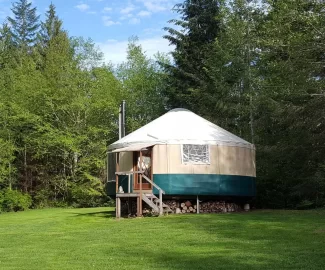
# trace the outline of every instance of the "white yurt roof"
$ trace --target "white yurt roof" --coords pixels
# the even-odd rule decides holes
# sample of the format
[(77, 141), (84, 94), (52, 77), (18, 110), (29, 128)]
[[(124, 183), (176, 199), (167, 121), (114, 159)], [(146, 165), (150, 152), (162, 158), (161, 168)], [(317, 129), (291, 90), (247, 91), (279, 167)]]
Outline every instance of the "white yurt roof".
[(173, 109), (165, 114), (144, 126), (122, 138), (109, 146), (109, 150), (114, 152), (129, 151), (136, 151), (146, 147), (158, 144), (198, 144), (221, 145), (244, 147), (254, 149), (254, 145), (210, 122), (190, 111), (185, 109)]

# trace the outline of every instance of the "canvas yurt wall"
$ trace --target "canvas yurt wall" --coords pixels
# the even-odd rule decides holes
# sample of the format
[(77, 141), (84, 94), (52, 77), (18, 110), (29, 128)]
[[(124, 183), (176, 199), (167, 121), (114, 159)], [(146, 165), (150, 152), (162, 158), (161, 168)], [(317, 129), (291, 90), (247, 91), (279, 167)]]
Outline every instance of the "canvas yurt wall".
[(153, 173), (154, 182), (166, 191), (167, 194), (174, 195), (200, 195), (255, 196), (255, 179), (256, 175), (255, 162), (255, 150), (250, 148), (218, 145), (207, 145), (208, 151), (208, 160), (204, 163), (198, 163), (184, 162), (182, 155), (183, 153), (182, 149), (183, 145), (156, 145), (153, 149)]

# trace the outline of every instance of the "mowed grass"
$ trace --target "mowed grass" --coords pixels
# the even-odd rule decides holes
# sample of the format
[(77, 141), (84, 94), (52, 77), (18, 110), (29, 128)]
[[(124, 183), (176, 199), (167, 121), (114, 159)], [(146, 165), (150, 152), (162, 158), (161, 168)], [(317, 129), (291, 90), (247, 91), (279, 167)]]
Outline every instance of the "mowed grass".
[(92, 209), (57, 209), (35, 210), (16, 213), (0, 214), (0, 269), (142, 269), (178, 269), (182, 270), (197, 269), (325, 269), (325, 211), (258, 211), (247, 213), (242, 213), (199, 215), (174, 215), (159, 217), (114, 220), (113, 215), (113, 208), (94, 208)]

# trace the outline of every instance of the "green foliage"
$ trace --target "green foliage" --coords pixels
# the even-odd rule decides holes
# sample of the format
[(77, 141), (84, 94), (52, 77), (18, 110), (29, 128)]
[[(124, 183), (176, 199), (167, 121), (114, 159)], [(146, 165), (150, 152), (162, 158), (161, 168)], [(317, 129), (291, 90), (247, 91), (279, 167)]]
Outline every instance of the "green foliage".
[(41, 22), (40, 41), (45, 45), (47, 45), (50, 40), (62, 33), (62, 22), (58, 17), (56, 14), (56, 10), (55, 6), (51, 3), (48, 10), (45, 15), (46, 15), (46, 19), (45, 22)]
[[(13, 4), (14, 17), (0, 27), (0, 149), (0, 188), (3, 202), (6, 190), (20, 190), (31, 197), (35, 208), (58, 206), (96, 206), (109, 202), (104, 193), (105, 180), (105, 162), (107, 145), (117, 139), (118, 106), (123, 99), (127, 101), (127, 133), (131, 132), (164, 113), (166, 109), (180, 106), (188, 108), (232, 132), (254, 143), (257, 148), (257, 178), (258, 196), (255, 203), (260, 207), (288, 208), (321, 207), (325, 206), (325, 174), (324, 169), (325, 143), (325, 108), (324, 103), (325, 75), (324, 64), (325, 20), (323, 4), (319, 1), (284, 1), (204, 0), (186, 1), (174, 7), (181, 19), (169, 21), (175, 26), (166, 28), (166, 37), (175, 48), (171, 60), (166, 55), (158, 54), (152, 59), (147, 57), (136, 38), (131, 38), (128, 47), (126, 61), (115, 67), (103, 64), (103, 55), (90, 39), (70, 37), (63, 27), (63, 23), (57, 15), (54, 4), (50, 5), (39, 31), (39, 19), (31, 3), (26, 0), (19, 0)], [(9, 202), (6, 210), (15, 208)]]
[[(268, 207), (272, 201), (279, 201), (279, 207), (302, 207), (307, 205), (315, 207), (321, 206), (320, 202), (324, 200), (324, 176), (320, 173), (323, 163), (322, 156), (324, 156), (324, 127), (321, 123), (325, 117), (323, 91), (325, 84), (323, 69), (324, 62), (323, 53), (318, 43), (324, 41), (325, 26), (324, 11), (321, 4), (316, 1), (270, 1), (269, 12), (260, 24), (259, 33), (261, 37), (259, 45), (261, 49), (259, 65), (260, 78), (259, 83), (260, 93), (257, 97), (256, 112), (258, 116), (256, 120), (257, 146), (259, 150), (258, 169), (261, 205)], [(263, 195), (272, 191), (272, 198)]]
[(4, 186), (11, 186), (13, 183), (14, 172), (15, 168), (14, 169), (13, 163), (15, 158), (14, 154), (15, 148), (11, 141), (1, 139), (1, 136), (0, 138), (0, 150), (1, 148), (0, 157), (0, 188)]
[(11, 190), (7, 189), (0, 193), (0, 205), (2, 209), (2, 211), (7, 212), (13, 211), (17, 212), (18, 211), (22, 211), (26, 210), (31, 206), (32, 202), (31, 198), (28, 194), (24, 194), (19, 191), (15, 190)]
[[(62, 22), (56, 14), (55, 7), (52, 3), (46, 14), (45, 22), (41, 23), (41, 30), (37, 33), (38, 17), (32, 17), (36, 11), (30, 3), (22, 0), (14, 3), (15, 17), (11, 29), (5, 24), (1, 29), (0, 46), (0, 147), (4, 150), (0, 154), (0, 189), (19, 189), (33, 198), (33, 208), (74, 205), (76, 206), (101, 205), (105, 199), (103, 192), (105, 180), (105, 162), (107, 145), (116, 139), (117, 127), (116, 122), (119, 104), (121, 100), (121, 84), (115, 77), (111, 68), (102, 65), (102, 53), (98, 51), (93, 42), (82, 38), (70, 38), (62, 27)], [(28, 20), (24, 26), (20, 25), (24, 20)], [(8, 206), (7, 210), (14, 209)]]
[[(181, 14), (181, 20), (172, 20), (176, 28), (166, 28), (168, 33), (166, 37), (176, 48), (173, 54), (175, 62), (173, 66), (164, 66), (169, 75), (166, 80), (169, 107), (180, 106), (189, 108), (230, 131), (254, 143), (257, 149), (257, 193), (256, 204), (260, 207), (284, 208), (322, 207), (325, 197), (325, 180), (323, 172), (325, 132), (323, 123), (325, 119), (324, 102), (325, 79), (324, 74), (324, 52), (322, 48), (325, 38), (325, 20), (323, 4), (319, 1), (255, 1), (234, 0), (226, 2), (216, 1), (186, 1), (176, 6), (176, 11)], [(214, 30), (209, 29), (206, 24), (207, 20), (215, 26)], [(200, 10), (204, 5), (205, 11)], [(213, 36), (211, 40), (209, 33)]]
[(74, 52), (74, 57), (75, 59), (78, 63), (80, 68), (89, 70), (103, 65), (103, 53), (96, 47), (94, 42), (90, 39), (85, 39), (82, 37), (72, 37), (71, 39), (70, 37), (71, 47)]
[(169, 76), (166, 82), (167, 86), (166, 93), (169, 97), (169, 104), (173, 107), (185, 107), (197, 112), (206, 105), (206, 101), (210, 103), (208, 98), (214, 89), (211, 84), (212, 82), (206, 72), (206, 62), (210, 55), (215, 40), (221, 33), (223, 27), (221, 20), (221, 8), (224, 4), (224, 1), (216, 0), (199, 0), (191, 1), (185, 0), (184, 2), (176, 5), (174, 9), (180, 14), (180, 20), (170, 20), (169, 23), (174, 23), (174, 28), (170, 27), (164, 29), (169, 33), (164, 36), (176, 48), (172, 53), (174, 64), (163, 64)]
[(3, 192), (0, 192), (0, 215), (3, 210), (2, 211), (2, 207), (4, 199), (4, 195)]
[[(96, 47), (92, 40), (79, 37), (71, 37), (63, 29), (63, 23), (57, 15), (55, 6), (51, 3), (38, 32), (38, 17), (34, 16), (36, 11), (28, 1), (20, 0), (13, 4), (14, 18), (9, 19), (11, 27), (5, 24), (1, 28), (0, 37), (0, 147), (4, 150), (0, 154), (0, 189), (18, 189), (31, 196), (34, 208), (75, 206), (79, 207), (105, 205), (108, 200), (104, 191), (106, 179), (105, 164), (107, 146), (117, 139), (118, 106), (123, 99), (127, 99), (129, 116), (128, 120), (131, 130), (161, 114), (164, 111), (162, 93), (162, 71), (155, 60), (147, 59), (140, 45), (130, 42), (128, 62), (115, 69), (110, 65), (103, 65), (103, 55)], [(159, 55), (159, 59), (164, 62), (166, 57)], [(141, 95), (141, 104), (136, 103)], [(148, 110), (143, 110), (140, 106), (145, 106)], [(127, 78), (121, 78), (123, 73)]]
[(158, 117), (165, 112), (165, 108), (166, 100), (163, 94), (166, 88), (165, 81), (165, 75), (162, 69), (158, 64), (158, 61), (168, 64), (169, 60), (166, 55), (160, 54), (156, 55), (154, 59), (149, 59), (144, 53), (141, 46), (137, 44), (139, 39), (135, 38), (130, 39), (127, 51), (127, 61), (121, 64), (117, 68), (117, 77), (121, 82), (123, 86), (123, 97), (126, 101), (127, 105), (127, 134)]
[(14, 15), (14, 18), (8, 17), (8, 21), (11, 25), (10, 30), (13, 40), (16, 45), (21, 48), (26, 49), (34, 44), (36, 40), (36, 34), (39, 27), (39, 16), (36, 15), (36, 7), (32, 8), (32, 3), (27, 0), (19, 0), (13, 4), (12, 11)]
[(306, 200), (301, 201), (297, 206), (297, 209), (304, 210), (314, 208), (314, 203), (312, 201)]
[(95, 207), (102, 206), (103, 204), (103, 199), (104, 195), (93, 188), (85, 186), (81, 186), (75, 185), (71, 190), (71, 198), (73, 202), (72, 205), (75, 207)]
[(49, 189), (44, 188), (35, 192), (33, 198), (33, 208), (42, 209), (42, 208), (46, 208), (52, 206), (51, 203), (50, 199), (52, 194), (51, 193)]

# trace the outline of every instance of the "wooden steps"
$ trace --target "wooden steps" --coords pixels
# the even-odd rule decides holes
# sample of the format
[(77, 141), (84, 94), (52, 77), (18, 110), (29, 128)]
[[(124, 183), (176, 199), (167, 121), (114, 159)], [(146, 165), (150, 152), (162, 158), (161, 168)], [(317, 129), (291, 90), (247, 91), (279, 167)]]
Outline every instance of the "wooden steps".
[[(173, 212), (170, 208), (169, 206), (162, 202), (162, 205), (164, 209), (163, 211), (166, 212)], [(150, 194), (150, 195), (153, 199), (153, 200), (156, 204), (159, 208), (158, 204), (159, 206), (159, 198), (153, 194)]]
[[(142, 181), (140, 180), (140, 189), (136, 192), (130, 193), (126, 193), (118, 192), (119, 188), (118, 183), (118, 178), (117, 176), (116, 192), (117, 190), (116, 197), (116, 218), (120, 218), (121, 216), (121, 198), (130, 198), (132, 197), (137, 198), (137, 214), (138, 216), (142, 216), (142, 201), (144, 201), (148, 206), (152, 208), (152, 210), (162, 216), (164, 212), (172, 212), (170, 208), (165, 204), (163, 203), (162, 198), (163, 194), (166, 192), (162, 189), (150, 179), (141, 171), (140, 174), (140, 178), (145, 179), (151, 186), (156, 188), (159, 192), (159, 197), (156, 196), (152, 193), (147, 193), (143, 192), (142, 187)], [(116, 172), (116, 176), (117, 175), (122, 173)]]
[(153, 201), (148, 198), (148, 196), (144, 195), (146, 196), (142, 196), (142, 200), (147, 203), (147, 205), (151, 207), (152, 208), (154, 212), (159, 213), (159, 208)]
[[(153, 211), (154, 212), (158, 214), (160, 213), (160, 201), (158, 197), (155, 194), (151, 193), (142, 193), (142, 199)], [(118, 198), (136, 198), (140, 197), (140, 193), (117, 193), (116, 196)], [(173, 212), (170, 208), (169, 206), (164, 203), (162, 203), (163, 211), (165, 213)]]

